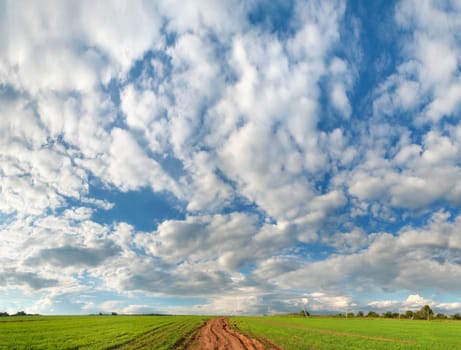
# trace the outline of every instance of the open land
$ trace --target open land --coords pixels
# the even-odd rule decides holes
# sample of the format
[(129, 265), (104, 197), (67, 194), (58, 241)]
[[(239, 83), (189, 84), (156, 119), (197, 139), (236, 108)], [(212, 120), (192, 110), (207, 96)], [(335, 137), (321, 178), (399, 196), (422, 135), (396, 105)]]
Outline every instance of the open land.
[(356, 318), (351, 319), (328, 317), (313, 317), (309, 318), (270, 316), (268, 317), (235, 317), (231, 319), (231, 325), (245, 334), (262, 337), (282, 346), (286, 350), (299, 350), (303, 349), (320, 350), (364, 349), (377, 350), (391, 350), (395, 349), (404, 350), (424, 350), (461, 349), (461, 321), (416, 321), (408, 320)]
[(23, 316), (0, 318), (0, 349), (157, 349), (200, 350), (221, 349), (288, 350), (301, 349), (324, 350), (360, 349), (387, 350), (397, 349), (402, 350), (410, 349), (423, 350), (461, 349), (461, 321), (419, 321), (386, 319), (314, 317), (306, 318), (282, 316), (213, 318), (202, 316)]
[(21, 349), (82, 349), (89, 350), (104, 349), (154, 349), (158, 350), (175, 349), (182, 349), (196, 330), (206, 323), (208, 317), (196, 316), (24, 316), (0, 318), (0, 350)]

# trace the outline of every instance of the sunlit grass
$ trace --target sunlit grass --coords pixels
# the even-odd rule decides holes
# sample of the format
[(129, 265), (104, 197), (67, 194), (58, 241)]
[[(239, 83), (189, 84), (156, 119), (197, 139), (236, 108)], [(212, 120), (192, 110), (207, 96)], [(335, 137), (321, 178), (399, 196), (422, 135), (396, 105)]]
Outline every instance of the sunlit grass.
[(123, 349), (169, 349), (180, 348), (181, 340), (188, 337), (193, 331), (204, 323), (207, 318), (196, 316), (22, 316), (0, 318), (0, 349), (106, 349), (120, 346)]
[(321, 317), (299, 318), (276, 316), (266, 317), (235, 317), (231, 318), (232, 325), (244, 333), (257, 337), (262, 337), (282, 346), (285, 350), (306, 349), (318, 350), (367, 349), (373, 350), (388, 349), (419, 349), (435, 350), (450, 349), (461, 349), (461, 322), (449, 321), (422, 321), (375, 319), (348, 319)]

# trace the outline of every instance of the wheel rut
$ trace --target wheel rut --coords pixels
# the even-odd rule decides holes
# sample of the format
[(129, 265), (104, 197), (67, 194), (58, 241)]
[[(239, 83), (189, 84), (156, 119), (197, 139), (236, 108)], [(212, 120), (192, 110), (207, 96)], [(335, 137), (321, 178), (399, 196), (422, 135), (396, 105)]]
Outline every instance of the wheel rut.
[(220, 318), (215, 318), (211, 319), (198, 331), (198, 335), (193, 343), (186, 347), (187, 350), (283, 350), (283, 349), (275, 345), (266, 346), (257, 340), (246, 336), (233, 330), (229, 325), (226, 318), (222, 317)]

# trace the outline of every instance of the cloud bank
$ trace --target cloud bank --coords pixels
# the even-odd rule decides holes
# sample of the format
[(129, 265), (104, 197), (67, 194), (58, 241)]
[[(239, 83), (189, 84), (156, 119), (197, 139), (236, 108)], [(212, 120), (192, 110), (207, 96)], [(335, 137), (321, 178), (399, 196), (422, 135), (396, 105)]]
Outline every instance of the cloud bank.
[[(302, 298), (309, 298), (309, 308), (320, 312), (359, 308), (417, 307), (424, 302), (447, 312), (460, 312), (461, 266), (461, 204), (460, 39), (461, 8), (453, 2), (394, 2), (381, 6), (368, 4), (366, 9), (341, 1), (248, 2), (233, 1), (145, 2), (7, 2), (2, 4), (0, 40), (0, 259), (0, 309), (50, 313), (81, 313), (113, 310), (123, 312), (232, 313), (268, 313), (300, 310)], [(389, 18), (379, 25), (371, 19), (384, 12)]]

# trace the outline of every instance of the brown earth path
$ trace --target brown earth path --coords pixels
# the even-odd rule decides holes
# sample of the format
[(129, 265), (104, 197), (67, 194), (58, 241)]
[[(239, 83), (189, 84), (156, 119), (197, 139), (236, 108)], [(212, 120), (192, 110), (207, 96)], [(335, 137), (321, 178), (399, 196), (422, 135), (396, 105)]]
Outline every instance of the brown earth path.
[(274, 344), (266, 346), (260, 342), (235, 331), (229, 325), (226, 318), (220, 317), (222, 318), (215, 318), (211, 319), (201, 328), (192, 344), (187, 347), (187, 350), (284, 350)]

